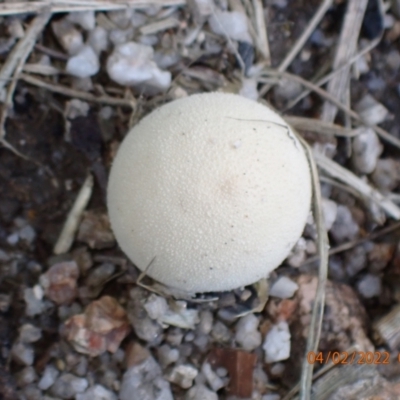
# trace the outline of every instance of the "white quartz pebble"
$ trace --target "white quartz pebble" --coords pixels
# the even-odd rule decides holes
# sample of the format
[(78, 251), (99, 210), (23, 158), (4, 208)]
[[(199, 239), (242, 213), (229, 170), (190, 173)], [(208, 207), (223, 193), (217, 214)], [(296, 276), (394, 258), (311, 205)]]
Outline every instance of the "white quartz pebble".
[(274, 283), (270, 289), (269, 294), (271, 296), (277, 297), (283, 299), (292, 297), (296, 291), (297, 291), (298, 287), (297, 283), (296, 283), (289, 278), (285, 276), (280, 276)]
[(72, 75), (79, 78), (86, 78), (95, 75), (99, 70), (100, 66), (98, 57), (94, 50), (90, 46), (86, 45), (75, 55), (68, 60), (66, 68), (67, 72)]
[(277, 324), (273, 326), (267, 334), (264, 341), (263, 348), (265, 352), (265, 362), (268, 363), (285, 360), (289, 358), (291, 345), (290, 342), (291, 335), (290, 334), (288, 325), (286, 321), (282, 321)]
[(151, 94), (166, 90), (170, 86), (171, 80), (171, 76), (170, 72), (160, 70), (153, 60), (154, 51), (152, 47), (133, 42), (128, 42), (117, 46), (107, 60), (107, 71), (111, 79), (121, 85), (132, 86)]

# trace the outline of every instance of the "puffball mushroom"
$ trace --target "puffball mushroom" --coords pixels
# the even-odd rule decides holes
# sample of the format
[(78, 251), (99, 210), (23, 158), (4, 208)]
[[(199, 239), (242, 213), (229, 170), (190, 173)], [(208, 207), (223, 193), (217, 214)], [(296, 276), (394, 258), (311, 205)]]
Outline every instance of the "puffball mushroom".
[(283, 119), (268, 107), (238, 95), (219, 93), (207, 93), (194, 95), (171, 102), (156, 109), (140, 121), (123, 140), (111, 169), (108, 188), (108, 207), (111, 224), (119, 245), (137, 267), (162, 284), (191, 293), (229, 290), (250, 284), (264, 278), (284, 260), (302, 233), (310, 207), (311, 197), (311, 178), (307, 159), (303, 147)]

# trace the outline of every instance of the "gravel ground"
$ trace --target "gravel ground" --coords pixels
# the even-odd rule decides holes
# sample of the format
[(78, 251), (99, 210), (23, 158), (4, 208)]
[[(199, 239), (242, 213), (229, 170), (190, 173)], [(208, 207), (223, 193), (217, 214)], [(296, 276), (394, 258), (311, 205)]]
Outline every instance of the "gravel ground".
[[(400, 399), (400, 308), (400, 223), (400, 94), (400, 1), (382, 3), (370, 0), (327, 1), (315, 27), (310, 26), (320, 2), (297, 0), (233, 0), (143, 1), (111, 2), (88, 0), (85, 12), (71, 0), (33, 14), (20, 12), (47, 2), (0, 2), (0, 98), (3, 104), (0, 116), (0, 399), (53, 400), (145, 400), (284, 399), (300, 379), (318, 279), (317, 230), (311, 214), (303, 234), (283, 264), (269, 276), (269, 292), (260, 284), (222, 293), (209, 293), (192, 300), (163, 296), (136, 284), (139, 272), (120, 250), (111, 231), (105, 203), (108, 171), (121, 141), (131, 126), (160, 104), (196, 93), (221, 90), (269, 103), (285, 116), (314, 149), (320, 173), (323, 212), (331, 246), (325, 310), (318, 352), (307, 356), (319, 376), (313, 387), (313, 399)], [(339, 68), (322, 93), (309, 86)], [(328, 100), (330, 95), (339, 99), (339, 113)], [(66, 221), (76, 223), (76, 229), (62, 230)], [(80, 215), (75, 221), (69, 213), (74, 206)], [(352, 56), (351, 67), (342, 67)]]

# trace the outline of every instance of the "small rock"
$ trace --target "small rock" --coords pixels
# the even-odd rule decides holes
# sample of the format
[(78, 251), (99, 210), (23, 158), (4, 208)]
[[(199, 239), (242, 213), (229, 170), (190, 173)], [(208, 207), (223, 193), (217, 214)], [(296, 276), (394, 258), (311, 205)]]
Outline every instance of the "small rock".
[(257, 317), (253, 314), (249, 314), (241, 318), (240, 318), (235, 327), (236, 332), (235, 337), (236, 342), (245, 350), (249, 351), (253, 350), (259, 346), (262, 341), (261, 334), (258, 330), (259, 321)]
[(92, 211), (88, 211), (84, 213), (84, 217), (80, 225), (77, 238), (80, 241), (85, 243), (92, 249), (103, 249), (113, 247), (115, 243), (115, 239), (113, 234), (111, 230), (109, 219), (107, 214), (99, 213)]
[(95, 28), (96, 21), (95, 20), (95, 14), (93, 10), (90, 10), (86, 11), (71, 12), (67, 15), (66, 19), (71, 22), (78, 25), (84, 29), (89, 31)]
[(63, 48), (70, 54), (72, 55), (77, 53), (83, 45), (83, 37), (81, 33), (75, 28), (71, 22), (64, 18), (56, 21), (53, 21), (51, 25), (54, 34)]
[(298, 287), (297, 283), (296, 283), (289, 278), (285, 276), (280, 276), (273, 284), (269, 291), (269, 295), (283, 299), (287, 298), (291, 298), (294, 294), (297, 291)]
[(12, 299), (11, 295), (7, 294), (1, 294), (0, 292), (0, 312), (6, 312), (8, 311), (11, 304)]
[(78, 117), (87, 117), (89, 113), (90, 109), (90, 107), (89, 103), (83, 101), (78, 99), (70, 99), (72, 100), (66, 102), (65, 113), (66, 117), (71, 120), (72, 119), (74, 119)]
[(329, 231), (331, 228), (336, 219), (337, 215), (337, 203), (332, 200), (323, 197), (322, 200), (322, 211), (324, 219), (325, 225), (326, 230)]
[(287, 259), (287, 263), (291, 266), (295, 268), (297, 268), (301, 266), (305, 261), (307, 256), (306, 254), (307, 244), (306, 240), (302, 237), (301, 236), (295, 245)]
[(151, 294), (147, 300), (144, 305), (144, 307), (147, 313), (151, 319), (156, 320), (160, 319), (167, 311), (169, 307), (165, 298), (158, 296), (154, 294)]
[(367, 263), (367, 256), (365, 247), (361, 245), (349, 250), (345, 254), (344, 262), (347, 274), (351, 277), (355, 276), (357, 274), (366, 267)]
[(20, 327), (19, 332), (19, 341), (23, 342), (24, 343), (32, 343), (38, 341), (42, 336), (41, 329), (30, 324), (25, 324)]
[(279, 84), (274, 86), (274, 96), (277, 102), (283, 102), (288, 102), (287, 101), (295, 98), (302, 92), (303, 88), (301, 84), (290, 79), (283, 79), (279, 81)]
[(133, 19), (134, 12), (133, 8), (131, 8), (127, 7), (127, 8), (120, 10), (111, 11), (107, 12), (107, 15), (110, 20), (118, 27), (122, 29), (126, 29), (131, 23), (132, 17)]
[(193, 385), (193, 381), (198, 374), (198, 370), (190, 365), (176, 365), (167, 376), (168, 381), (177, 385), (184, 389), (188, 389)]
[(228, 342), (231, 338), (231, 332), (226, 325), (219, 321), (217, 321), (214, 325), (212, 331), (211, 330), (211, 335), (216, 342), (221, 342), (219, 343)]
[(213, 13), (214, 7), (214, 1), (212, 0), (189, 0), (188, 5), (192, 13), (195, 20), (198, 24), (203, 23), (204, 23), (209, 16)]
[(172, 348), (168, 345), (167, 344), (163, 344), (163, 345), (157, 348), (157, 353), (158, 359), (160, 363), (163, 367), (165, 367), (177, 361), (178, 360), (180, 355), (179, 350)]
[(82, 47), (79, 51), (68, 60), (66, 67), (66, 72), (73, 76), (80, 78), (87, 78), (94, 75), (99, 71), (100, 67), (98, 56), (94, 50), (88, 45)]
[(195, 329), (195, 326), (199, 321), (198, 309), (187, 308), (187, 303), (184, 301), (175, 301), (167, 311), (160, 317), (159, 322), (161, 323), (178, 327), (185, 329)]
[(75, 261), (66, 261), (52, 265), (47, 272), (40, 277), (40, 282), (47, 297), (54, 302), (60, 305), (63, 304), (69, 304), (73, 302), (76, 297), (78, 292), (77, 287), (77, 280), (79, 276), (79, 270)]
[(20, 229), (18, 233), (19, 239), (24, 240), (26, 243), (31, 244), (34, 240), (36, 236), (36, 233), (34, 229), (29, 225), (26, 225)]
[(330, 231), (330, 233), (336, 242), (341, 243), (347, 240), (352, 240), (358, 235), (359, 231), (359, 227), (352, 215), (350, 211), (346, 206), (342, 205), (338, 205), (337, 210), (337, 217)]
[(240, 12), (236, 11), (226, 11), (216, 10), (210, 17), (208, 21), (211, 29), (214, 33), (223, 37), (229, 36), (228, 38), (239, 41), (252, 43), (251, 36), (248, 29), (248, 22), (246, 16)]
[(160, 324), (150, 318), (144, 308), (142, 301), (146, 296), (144, 290), (138, 287), (136, 287), (130, 291), (130, 295), (131, 299), (128, 303), (127, 311), (129, 320), (137, 336), (141, 339), (148, 342), (154, 342), (159, 339), (162, 331)]
[(28, 366), (23, 369), (16, 374), (16, 382), (18, 387), (23, 387), (28, 385), (34, 382), (37, 378), (36, 372), (34, 368), (30, 366)]
[(17, 232), (13, 233), (8, 236), (7, 237), (7, 243), (12, 246), (15, 246), (19, 241), (19, 236)]
[(218, 395), (214, 392), (207, 388), (205, 385), (201, 384), (197, 384), (190, 389), (189, 389), (187, 393), (186, 392), (185, 400), (218, 400)]
[(133, 27), (130, 27), (126, 29), (114, 29), (110, 32), (109, 37), (110, 42), (115, 46), (123, 44), (132, 40), (135, 32)]
[(200, 320), (198, 326), (198, 330), (202, 333), (207, 335), (211, 332), (213, 325), (213, 314), (211, 311), (207, 310), (204, 310), (200, 311)]
[(277, 394), (267, 394), (262, 396), (261, 400), (280, 400), (281, 398), (281, 396)]
[(85, 246), (75, 249), (72, 253), (72, 257), (73, 259), (77, 264), (79, 268), (80, 272), (85, 272), (89, 270), (93, 265), (93, 262), (91, 254)]
[(359, 57), (354, 64), (355, 64), (355, 68), (359, 75), (365, 74), (370, 71), (369, 61), (365, 55), (360, 57)]
[(47, 365), (38, 384), (38, 387), (42, 390), (46, 390), (50, 388), (54, 383), (59, 375), (59, 371), (53, 366), (51, 365)]
[(371, 95), (367, 94), (356, 104), (355, 109), (364, 121), (369, 125), (375, 125), (380, 123), (384, 121), (389, 114), (388, 110)]
[(389, 158), (385, 159), (379, 159), (377, 162), (376, 167), (371, 177), (376, 187), (386, 192), (390, 192), (398, 186), (400, 182), (400, 162), (397, 160)]
[(202, 334), (198, 334), (195, 338), (193, 342), (196, 347), (201, 351), (199, 352), (205, 352), (209, 343), (209, 335)]
[(244, 97), (255, 101), (258, 99), (259, 95), (257, 88), (258, 83), (256, 79), (242, 79), (242, 86), (240, 89), (239, 94)]
[(360, 294), (365, 298), (369, 298), (376, 297), (380, 295), (382, 290), (381, 279), (381, 278), (375, 275), (370, 274), (366, 274), (357, 284), (357, 289)]
[[(127, 369), (131, 368), (133, 366), (140, 364), (148, 358), (151, 354), (148, 349), (142, 346), (137, 342), (135, 341), (136, 342), (132, 342), (127, 346), (126, 351), (124, 356)], [(114, 356), (118, 354), (118, 352), (122, 351), (122, 349), (119, 349), (114, 355)], [(121, 359), (122, 363), (123, 359)]]
[(92, 270), (89, 274), (86, 280), (86, 284), (91, 287), (97, 287), (102, 285), (114, 274), (115, 270), (115, 265), (110, 263), (103, 263), (98, 267)]
[(113, 52), (109, 57), (107, 61), (107, 72), (112, 80), (123, 86), (133, 86), (139, 90), (143, 90), (153, 94), (168, 89), (171, 82), (171, 73), (167, 71), (161, 71), (153, 60), (154, 51), (152, 47), (133, 42), (128, 42), (123, 44), (116, 46)]
[(397, 71), (400, 67), (400, 54), (398, 50), (393, 50), (389, 52), (389, 53), (385, 58), (387, 64), (389, 68), (393, 70), (393, 71)]
[(85, 310), (84, 314), (75, 315), (65, 322), (65, 334), (67, 338), (78, 352), (90, 355), (94, 357), (103, 353), (107, 350), (112, 353), (116, 352), (119, 346), (122, 341), (130, 331), (128, 320), (124, 309), (118, 303), (115, 299), (109, 296), (103, 296), (99, 300), (91, 302)]
[(29, 345), (21, 342), (17, 342), (12, 346), (11, 353), (11, 354), (14, 360), (20, 364), (28, 366), (32, 365), (34, 360), (34, 349)]
[(370, 272), (379, 272), (383, 270), (389, 263), (392, 259), (395, 253), (395, 245), (392, 243), (373, 243), (372, 247), (368, 254), (368, 268)]
[(179, 346), (182, 342), (184, 334), (183, 333), (181, 329), (175, 328), (173, 329), (169, 329), (169, 330), (166, 336), (166, 342), (167, 342), (172, 346)]
[(290, 339), (291, 337), (288, 325), (286, 321), (280, 321), (279, 323), (273, 326), (267, 334), (264, 341), (263, 348), (265, 352), (265, 362), (268, 363), (285, 360), (290, 357), (290, 350), (291, 346)]
[(29, 385), (28, 385), (22, 389), (23, 396), (25, 396), (24, 399), (29, 400), (43, 400), (42, 392), (36, 387), (36, 384), (31, 384)]
[(378, 136), (373, 129), (366, 127), (361, 127), (356, 130), (360, 133), (353, 139), (352, 147), (353, 149), (352, 156), (352, 160), (355, 167), (360, 173), (365, 174), (369, 174), (375, 170), (377, 163), (379, 157), (383, 150), (383, 147), (379, 140)]
[(117, 396), (114, 393), (100, 385), (97, 384), (85, 391), (84, 393), (76, 395), (75, 399), (78, 400), (117, 400)]
[[(211, 366), (208, 362), (204, 362), (201, 368), (201, 371), (204, 377), (206, 378), (207, 382), (213, 391), (216, 392), (222, 388), (227, 384), (226, 380), (221, 379), (221, 377), (215, 372), (214, 371)], [(224, 369), (227, 375), (227, 372), (223, 367), (219, 369)]]
[(162, 372), (160, 367), (156, 362), (153, 357), (150, 357), (141, 363), (128, 369), (123, 376), (119, 396), (120, 400), (173, 400), (173, 398), (169, 383), (162, 378)]
[(87, 389), (88, 385), (88, 381), (84, 378), (80, 378), (72, 374), (68, 373), (64, 373), (58, 377), (55, 382), (50, 389), (50, 393), (54, 396), (58, 397), (62, 399), (69, 399), (76, 396), (77, 394), (82, 393)]
[(102, 51), (106, 51), (108, 47), (109, 43), (108, 38), (108, 32), (103, 27), (99, 26), (98, 26), (89, 32), (88, 43), (98, 56)]

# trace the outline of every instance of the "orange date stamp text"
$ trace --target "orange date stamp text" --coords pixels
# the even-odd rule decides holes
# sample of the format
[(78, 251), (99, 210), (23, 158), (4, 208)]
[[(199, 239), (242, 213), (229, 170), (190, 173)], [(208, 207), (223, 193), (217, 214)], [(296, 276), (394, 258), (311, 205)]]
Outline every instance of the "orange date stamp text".
[[(327, 364), (331, 362), (334, 364), (348, 365), (359, 364), (390, 364), (390, 353), (385, 351), (366, 352), (360, 351), (355, 351), (351, 353), (344, 351), (330, 351), (328, 352), (309, 352), (307, 355), (307, 360), (309, 364)], [(400, 361), (400, 355), (397, 360)]]

